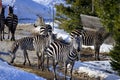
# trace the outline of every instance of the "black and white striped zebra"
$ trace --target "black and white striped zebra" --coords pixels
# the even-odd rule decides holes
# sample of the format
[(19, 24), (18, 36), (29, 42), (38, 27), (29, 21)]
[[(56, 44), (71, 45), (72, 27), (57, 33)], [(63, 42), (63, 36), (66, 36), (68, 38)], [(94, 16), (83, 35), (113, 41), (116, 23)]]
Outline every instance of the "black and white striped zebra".
[[(44, 59), (44, 57), (43, 52), (46, 47), (53, 41), (52, 36), (52, 27), (51, 26), (46, 24), (41, 30), (40, 30), (42, 33), (42, 29), (43, 29), (47, 27), (47, 30), (46, 28), (44, 33), (43, 31), (44, 35), (36, 35), (34, 38), (33, 43), (38, 59), (38, 68), (42, 67), (41, 68), (43, 69), (42, 65), (43, 67), (42, 63)], [(47, 33), (46, 34), (46, 32), (47, 32)]]
[(75, 36), (71, 36), (71, 42), (68, 44), (62, 42), (58, 40), (56, 40), (49, 45), (45, 50), (46, 56), (47, 54), (49, 58), (52, 58), (53, 62), (54, 75), (55, 79), (57, 79), (56, 72), (56, 67), (59, 62), (64, 62), (65, 68), (65, 79), (66, 77), (67, 69), (67, 65), (70, 63), (72, 67), (71, 68), (70, 75), (71, 73), (71, 80), (72, 78), (72, 71), (74, 64), (75, 61), (78, 60), (78, 53), (81, 49), (81, 37), (77, 36), (79, 35), (73, 35)]
[(102, 27), (97, 30), (93, 30), (87, 29), (83, 30), (81, 29), (77, 29), (73, 31), (72, 30), (72, 35), (79, 34), (77, 35), (82, 35), (82, 44), (85, 45), (90, 46), (94, 45), (95, 53), (95, 58), (96, 60), (100, 60), (99, 55), (100, 46), (101, 46), (106, 39), (106, 38), (110, 36), (110, 33), (109, 33), (104, 30), (106, 29)]
[(11, 59), (10, 63), (14, 63), (14, 59), (16, 58), (16, 53), (19, 47), (23, 52), (24, 56), (24, 61), (23, 65), (27, 64), (26, 63), (26, 57), (29, 63), (30, 66), (31, 64), (31, 63), (28, 56), (27, 50), (32, 51), (34, 51), (35, 50), (33, 44), (33, 37), (24, 37), (22, 38), (17, 40), (13, 42), (12, 46), (9, 52), (11, 57), (12, 57), (12, 61)]
[(2, 41), (4, 38), (4, 34), (5, 22), (5, 6), (2, 6), (2, 10), (0, 16), (0, 40)]
[[(26, 57), (28, 59), (29, 65), (31, 65), (28, 55), (27, 50), (32, 51), (36, 50), (33, 45), (33, 39), (37, 39), (35, 38), (40, 37), (45, 41), (46, 38), (47, 39), (48, 36), (48, 33), (51, 33), (51, 39), (54, 39), (55, 38), (55, 34), (52, 34), (51, 30), (52, 32), (52, 29), (50, 25), (45, 25), (47, 26), (41, 27), (40, 31), (41, 35), (35, 35), (32, 37), (24, 37), (15, 41), (14, 42), (12, 46), (10, 51), (9, 51), (11, 56), (12, 56), (11, 64), (12, 62), (13, 64), (15, 57), (16, 59), (16, 54), (15, 56), (17, 49), (18, 51), (18, 47), (20, 47), (20, 48), (23, 52), (25, 60), (23, 64), (25, 65), (26, 61)], [(47, 37), (45, 38), (45, 37), (46, 35)], [(41, 43), (43, 42), (38, 42)], [(42, 43), (41, 45), (43, 45)]]
[(15, 39), (15, 34), (16, 28), (18, 24), (18, 19), (17, 14), (16, 16), (13, 12), (13, 7), (9, 6), (9, 13), (7, 17), (6, 18), (5, 23), (8, 28), (8, 40), (10, 36), (10, 32), (11, 34), (11, 41), (14, 41)]

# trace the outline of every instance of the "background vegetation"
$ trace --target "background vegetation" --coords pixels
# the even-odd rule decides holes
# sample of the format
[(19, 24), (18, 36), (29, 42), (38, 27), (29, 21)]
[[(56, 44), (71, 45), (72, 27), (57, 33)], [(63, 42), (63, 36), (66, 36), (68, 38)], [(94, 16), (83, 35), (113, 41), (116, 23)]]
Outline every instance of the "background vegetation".
[(111, 66), (112, 66), (114, 70), (116, 70), (119, 74), (120, 76), (120, 0), (66, 0), (67, 5), (59, 4), (61, 5), (56, 5), (57, 10), (57, 14), (56, 19), (60, 21), (61, 23), (60, 28), (62, 28), (67, 31), (69, 32), (74, 29), (77, 28), (82, 28), (81, 20), (80, 18), (80, 14), (84, 14), (89, 15), (96, 16), (100, 18), (102, 23), (103, 23), (103, 25), (106, 29), (107, 31), (111, 32), (112, 36), (113, 37), (115, 41), (115, 45), (113, 50), (110, 52), (111, 60)]
[(113, 50), (110, 52), (111, 60), (111, 64), (112, 68), (118, 72), (120, 76), (120, 0), (95, 0), (95, 2), (96, 6), (95, 6), (98, 16), (100, 17), (103, 24), (106, 29), (111, 32), (113, 37), (115, 41), (115, 45)]
[(90, 0), (66, 0), (67, 5), (59, 4), (61, 5), (56, 5), (57, 11), (57, 15), (56, 19), (60, 21), (62, 24), (61, 23), (60, 28), (62, 28), (69, 32), (74, 29), (77, 28), (82, 28), (81, 19), (80, 18), (80, 14), (94, 15), (96, 14), (92, 12), (92, 6), (91, 8), (92, 4), (92, 1)]

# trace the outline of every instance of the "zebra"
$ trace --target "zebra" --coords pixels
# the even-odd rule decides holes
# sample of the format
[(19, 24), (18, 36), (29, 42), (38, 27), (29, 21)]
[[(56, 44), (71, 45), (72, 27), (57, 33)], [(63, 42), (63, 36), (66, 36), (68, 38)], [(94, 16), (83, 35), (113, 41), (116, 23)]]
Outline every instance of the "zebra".
[[(43, 63), (42, 63), (44, 59), (44, 55), (43, 52), (46, 47), (53, 41), (52, 36), (52, 27), (50, 25), (46, 24), (45, 27), (47, 27), (46, 32), (45, 30), (44, 35), (36, 35), (34, 38), (33, 43), (36, 53), (36, 54), (38, 58), (38, 67), (40, 70), (40, 67), (43, 71)], [(47, 34), (45, 33), (48, 32)], [(44, 27), (43, 28), (44, 30)], [(42, 30), (41, 31), (42, 33)]]
[(10, 63), (14, 63), (14, 58), (15, 60), (16, 56), (15, 54), (19, 47), (20, 47), (20, 48), (23, 52), (24, 56), (24, 60), (23, 65), (27, 64), (26, 63), (26, 57), (28, 61), (30, 66), (31, 66), (31, 63), (28, 56), (27, 50), (32, 51), (34, 51), (35, 50), (33, 44), (33, 37), (24, 37), (22, 38), (17, 40), (13, 42), (11, 49), (9, 51), (11, 58), (12, 56), (12, 61), (11, 59)]
[(16, 28), (18, 24), (18, 19), (17, 14), (16, 16), (13, 12), (13, 7), (11, 6), (9, 6), (9, 13), (7, 17), (6, 18), (5, 23), (8, 28), (8, 38), (9, 40), (10, 33), (10, 31), (12, 35), (11, 36), (11, 41), (15, 41), (15, 34)]
[(108, 31), (107, 33), (104, 27), (102, 27), (97, 30), (93, 30), (83, 29), (85, 30), (81, 29), (76, 29), (71, 32), (72, 35), (77, 35), (75, 34), (82, 35), (82, 44), (85, 45), (89, 46), (94, 45), (95, 55), (95, 60), (100, 60), (99, 55), (99, 53), (100, 47), (103, 43), (110, 35), (110, 34)]
[(75, 36), (71, 36), (71, 42), (68, 44), (65, 43), (58, 40), (53, 41), (44, 51), (45, 55), (48, 55), (48, 58), (52, 58), (53, 62), (54, 76), (55, 79), (57, 79), (56, 72), (56, 67), (59, 62), (64, 62), (65, 68), (65, 78), (66, 80), (67, 69), (67, 65), (70, 63), (72, 67), (71, 68), (70, 75), (71, 73), (70, 79), (72, 79), (72, 72), (74, 64), (76, 60), (79, 60), (78, 55), (81, 49), (81, 41), (82, 39), (80, 38), (83, 38), (78, 35), (73, 35)]
[(0, 40), (2, 41), (4, 38), (4, 33), (5, 21), (5, 6), (2, 6), (2, 10), (0, 16)]
[[(35, 51), (35, 49), (33, 45), (33, 39), (37, 37), (38, 36), (42, 36), (43, 40), (45, 35), (48, 36), (47, 32), (48, 34), (48, 30), (49, 32), (53, 31), (50, 29), (52, 29), (50, 25), (44, 27), (43, 27), (42, 26), (40, 31), (41, 35), (35, 35), (31, 37), (24, 37), (13, 42), (11, 49), (9, 51), (11, 58), (12, 56), (12, 61), (11, 59), (10, 63), (14, 63), (14, 58), (15, 60), (16, 56), (15, 54), (19, 47), (21, 47), (19, 48), (23, 51), (24, 57), (25, 58), (24, 61), (23, 65), (27, 64), (26, 63), (26, 57), (29, 63), (30, 66), (31, 64), (31, 63), (28, 56), (27, 50), (31, 51)], [(55, 34), (51, 34), (53, 40), (55, 37), (57, 36)]]

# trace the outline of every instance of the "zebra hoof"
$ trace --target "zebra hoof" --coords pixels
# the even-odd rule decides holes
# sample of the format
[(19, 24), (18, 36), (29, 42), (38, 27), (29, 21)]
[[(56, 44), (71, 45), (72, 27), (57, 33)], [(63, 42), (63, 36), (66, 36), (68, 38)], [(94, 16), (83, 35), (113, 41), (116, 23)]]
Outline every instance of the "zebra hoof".
[(96, 59), (99, 61), (100, 61), (100, 58)]
[(25, 66), (26, 61), (25, 63), (24, 61), (23, 65)]
[(47, 69), (48, 72), (50, 72), (50, 69)]
[(28, 65), (31, 66), (31, 64)]
[(0, 40), (3, 41), (3, 39)]
[(15, 62), (11, 61), (10, 60), (10, 64), (13, 64)]

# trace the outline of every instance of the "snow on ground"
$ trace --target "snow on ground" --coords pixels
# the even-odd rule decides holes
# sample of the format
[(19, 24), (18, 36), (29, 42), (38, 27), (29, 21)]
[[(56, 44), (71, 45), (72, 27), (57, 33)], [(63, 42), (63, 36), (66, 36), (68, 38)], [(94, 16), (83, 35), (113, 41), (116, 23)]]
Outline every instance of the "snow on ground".
[[(79, 73), (83, 73), (83, 72), (87, 74), (91, 77), (100, 77), (104, 79), (105, 80), (120, 80), (120, 76), (118, 76), (117, 77), (116, 72), (113, 71), (111, 67), (109, 62), (111, 61), (91, 61), (83, 62), (77, 61), (74, 66), (74, 71), (77, 71)], [(45, 80), (41, 77), (39, 77), (33, 74), (22, 71), (15, 68), (9, 65), (8, 64), (1, 61), (0, 62), (0, 80), (2, 79), (3, 80), (40, 80), (42, 79)], [(55, 33), (57, 33), (57, 36), (58, 38), (61, 37), (67, 41), (69, 41), (70, 37), (69, 39), (69, 34), (63, 30), (58, 28), (58, 25), (56, 24), (53, 25), (55, 25), (54, 32)], [(108, 52), (110, 48), (111, 50), (112, 46), (113, 45), (109, 45), (103, 44), (103, 46), (101, 50), (102, 52), (102, 49), (105, 53), (106, 51)], [(57, 74), (63, 77), (65, 75), (61, 73), (62, 72), (57, 72)], [(40, 28), (41, 27), (38, 27), (34, 29), (34, 30), (39, 32)], [(52, 23), (46, 23), (51, 25), (52, 25)], [(0, 52), (1, 53), (3, 54), (3, 52)], [(109, 48), (106, 48), (107, 47)], [(69, 76), (68, 77), (69, 79)]]
[(39, 77), (34, 74), (30, 73), (20, 70), (19, 70), (14, 67), (7, 64), (7, 63), (0, 60), (0, 80), (47, 80), (41, 77)]
[[(103, 52), (111, 52), (109, 51), (113, 49), (113, 47), (114, 46), (103, 43), (100, 48), (100, 52), (102, 53)], [(94, 49), (94, 46), (88, 46), (82, 45), (83, 48), (87, 48), (90, 47), (88, 48)]]
[[(96, 78), (100, 77), (105, 80), (120, 80), (120, 76), (116, 75), (116, 72), (112, 70), (112, 69), (109, 62), (111, 61), (91, 61), (83, 62), (77, 61), (74, 66), (74, 71), (77, 71), (79, 73), (83, 73), (83, 72), (87, 74), (91, 77), (95, 77)], [(69, 41), (70, 40), (69, 36), (70, 37), (68, 33), (63, 30), (58, 28), (58, 25), (54, 23), (55, 27), (54, 29), (54, 33), (57, 33), (57, 38), (62, 37), (64, 40)], [(108, 52), (114, 47), (112, 45), (104, 44), (103, 43), (100, 49), (100, 52)], [(92, 46), (86, 46), (82, 45), (82, 47), (86, 48), (91, 47), (89, 48), (94, 49), (94, 47)], [(39, 31), (40, 27), (37, 27), (35, 30)], [(56, 72), (61, 76), (63, 76), (63, 74)], [(48, 23), (51, 25), (53, 25), (53, 23)]]
[(78, 72), (79, 73), (85, 73), (89, 75), (91, 77), (95, 77), (96, 78), (101, 77), (102, 79), (103, 80), (120, 80), (120, 76), (116, 75), (115, 72), (116, 71), (113, 71), (111, 67), (109, 62), (111, 61), (91, 61), (83, 62), (77, 61), (74, 66), (74, 70)]

